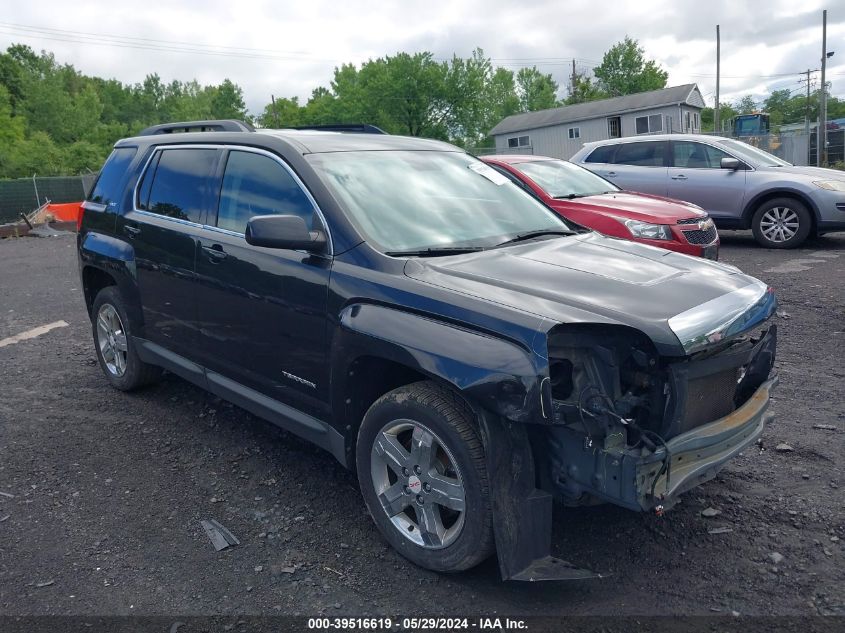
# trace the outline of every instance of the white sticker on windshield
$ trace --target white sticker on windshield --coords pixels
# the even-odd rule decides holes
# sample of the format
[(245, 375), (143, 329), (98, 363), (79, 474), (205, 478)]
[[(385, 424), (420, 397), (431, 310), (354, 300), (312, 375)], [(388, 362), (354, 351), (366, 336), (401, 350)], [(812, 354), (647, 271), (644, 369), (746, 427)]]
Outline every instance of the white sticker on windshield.
[(491, 181), (492, 182), (497, 185), (502, 185), (509, 182), (508, 178), (498, 172), (488, 165), (480, 162), (476, 163), (468, 164), (468, 168)]

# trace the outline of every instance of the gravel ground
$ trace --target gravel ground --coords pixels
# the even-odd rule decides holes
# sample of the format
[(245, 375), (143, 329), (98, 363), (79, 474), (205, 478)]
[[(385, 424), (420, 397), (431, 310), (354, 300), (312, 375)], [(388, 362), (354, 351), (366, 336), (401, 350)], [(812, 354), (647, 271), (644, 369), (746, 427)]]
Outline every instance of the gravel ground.
[[(96, 363), (77, 273), (74, 236), (11, 239), (0, 242), (0, 339), (61, 319), (70, 325), (0, 350), (0, 614), (251, 614), (404, 615), (531, 614), (610, 615), (691, 614), (845, 614), (845, 480), (843, 473), (845, 438), (845, 236), (827, 236), (797, 251), (779, 252), (759, 249), (747, 233), (724, 234), (722, 259), (772, 284), (781, 298), (778, 367), (782, 379), (773, 403), (777, 417), (760, 446), (746, 451), (714, 480), (690, 493), (666, 516), (641, 515), (609, 506), (556, 510), (555, 551), (568, 561), (610, 575), (602, 580), (539, 584), (500, 583), (494, 559), (460, 576), (440, 576), (414, 567), (386, 546), (366, 513), (355, 479), (328, 454), (171, 375), (151, 389), (128, 395), (109, 388)], [(215, 553), (199, 522), (214, 517), (239, 537), (241, 545)], [(719, 514), (701, 516), (710, 507)]]

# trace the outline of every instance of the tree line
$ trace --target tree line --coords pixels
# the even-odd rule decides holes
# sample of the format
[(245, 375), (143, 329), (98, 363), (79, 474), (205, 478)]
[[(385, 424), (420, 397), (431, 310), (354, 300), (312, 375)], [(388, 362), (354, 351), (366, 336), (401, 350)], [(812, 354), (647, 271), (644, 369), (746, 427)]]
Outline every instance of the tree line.
[[(454, 56), (448, 61), (437, 60), (431, 52), (399, 53), (368, 61), (360, 65), (346, 64), (336, 67), (329, 85), (315, 88), (304, 104), (296, 97), (278, 97), (252, 116), (246, 109), (242, 89), (228, 78), (216, 85), (200, 85), (196, 80), (163, 82), (155, 72), (136, 85), (82, 74), (71, 65), (59, 63), (51, 53), (15, 43), (0, 55), (0, 178), (69, 174), (98, 169), (117, 139), (133, 135), (145, 127), (162, 122), (230, 118), (248, 120), (264, 128), (341, 123), (370, 123), (388, 132), (447, 140), (470, 149), (493, 145), (486, 133), (507, 115), (664, 88), (669, 74), (646, 55), (636, 40), (627, 37), (610, 48), (592, 72), (573, 72), (563, 98), (561, 88), (552, 76), (532, 66), (513, 71), (496, 65), (478, 48), (467, 58)], [(722, 107), (722, 121), (735, 114), (763, 108), (771, 112), (773, 125), (803, 120), (805, 98), (788, 90), (778, 90), (758, 105), (750, 96)], [(830, 118), (845, 116), (845, 101), (829, 99)], [(702, 124), (712, 126), (712, 108), (702, 112)], [(818, 112), (818, 92), (814, 93), (810, 112)]]

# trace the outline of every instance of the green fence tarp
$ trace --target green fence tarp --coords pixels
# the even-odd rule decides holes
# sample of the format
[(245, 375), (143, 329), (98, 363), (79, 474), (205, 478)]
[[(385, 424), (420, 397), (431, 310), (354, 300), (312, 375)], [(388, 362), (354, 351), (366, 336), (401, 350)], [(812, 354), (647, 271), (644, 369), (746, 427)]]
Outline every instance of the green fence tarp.
[(27, 214), (46, 202), (61, 203), (83, 201), (97, 174), (88, 174), (81, 176), (59, 177), (42, 177), (7, 180), (0, 180), (0, 224), (13, 221), (20, 218), (20, 213)]

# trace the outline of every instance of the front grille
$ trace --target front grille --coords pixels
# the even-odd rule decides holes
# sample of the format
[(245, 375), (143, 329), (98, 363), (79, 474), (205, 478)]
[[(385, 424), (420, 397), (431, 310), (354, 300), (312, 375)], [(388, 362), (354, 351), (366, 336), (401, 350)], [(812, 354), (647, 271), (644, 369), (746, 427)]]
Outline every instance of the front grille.
[(718, 235), (716, 227), (712, 225), (709, 229), (703, 230), (697, 230), (682, 231), (689, 244), (690, 243), (695, 245), (708, 244), (714, 241)]
[(737, 386), (738, 371), (735, 366), (727, 370), (690, 380), (687, 387), (687, 400), (680, 431), (682, 433), (730, 414), (735, 408), (734, 402)]

